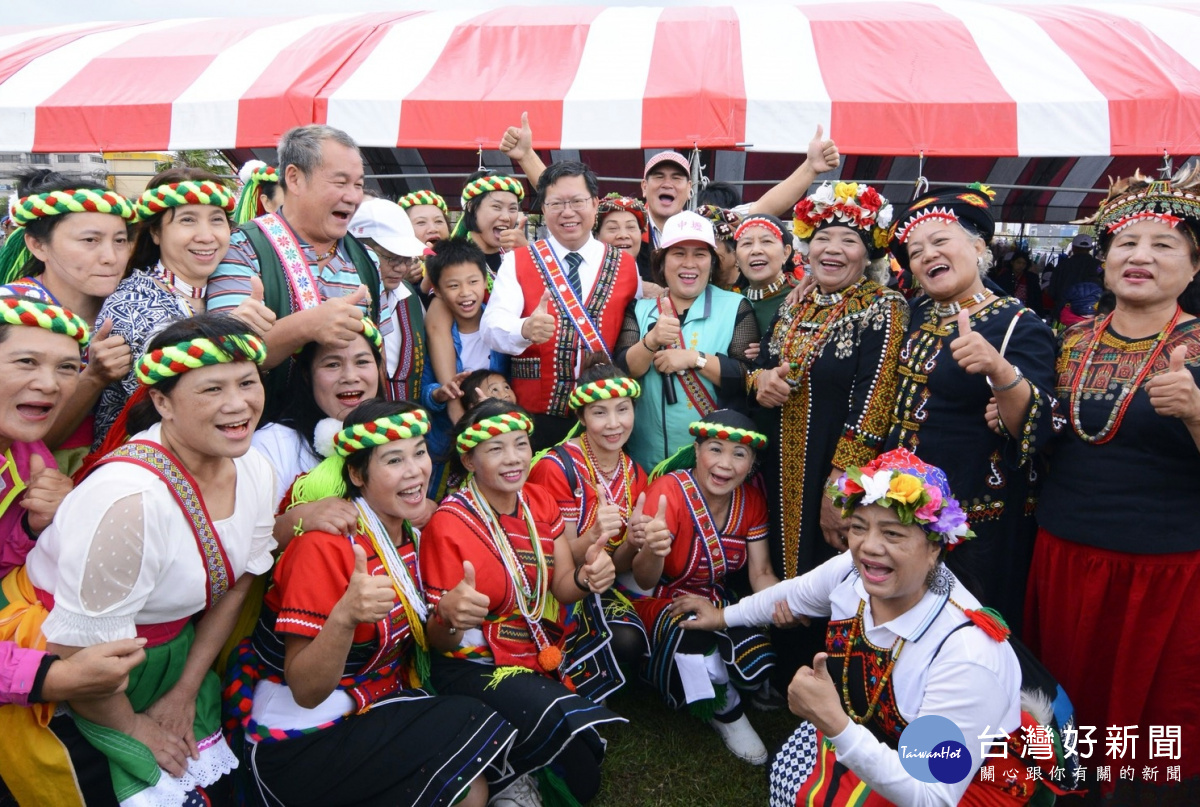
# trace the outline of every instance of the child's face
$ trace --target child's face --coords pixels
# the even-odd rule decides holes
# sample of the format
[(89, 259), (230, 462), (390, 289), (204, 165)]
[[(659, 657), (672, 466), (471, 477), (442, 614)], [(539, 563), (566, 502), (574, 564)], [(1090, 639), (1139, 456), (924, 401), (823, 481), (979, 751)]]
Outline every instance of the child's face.
[(437, 285), (438, 295), (448, 307), (456, 321), (471, 321), (481, 316), (483, 299), (486, 292), (486, 285), (484, 273), (476, 263), (465, 262), (445, 267), (440, 274)]
[(517, 403), (517, 399), (508, 381), (503, 375), (497, 374), (492, 374), (487, 377), (484, 383), (479, 388), (483, 393), (485, 397), (495, 398), (512, 403)]

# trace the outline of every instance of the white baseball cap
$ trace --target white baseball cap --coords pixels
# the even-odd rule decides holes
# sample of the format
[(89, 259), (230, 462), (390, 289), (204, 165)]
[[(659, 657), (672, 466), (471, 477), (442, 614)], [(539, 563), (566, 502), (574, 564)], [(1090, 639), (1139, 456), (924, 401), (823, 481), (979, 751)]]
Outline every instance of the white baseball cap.
[(425, 245), (415, 237), (414, 229), (406, 212), (395, 203), (385, 199), (373, 198), (365, 200), (359, 207), (350, 224), (349, 232), (357, 238), (372, 240), (385, 250), (395, 255), (403, 257), (419, 257), (425, 253)]
[(667, 219), (664, 224), (659, 241), (659, 247), (664, 249), (679, 243), (690, 241), (699, 241), (715, 249), (715, 239), (713, 225), (709, 220), (692, 211), (683, 211)]

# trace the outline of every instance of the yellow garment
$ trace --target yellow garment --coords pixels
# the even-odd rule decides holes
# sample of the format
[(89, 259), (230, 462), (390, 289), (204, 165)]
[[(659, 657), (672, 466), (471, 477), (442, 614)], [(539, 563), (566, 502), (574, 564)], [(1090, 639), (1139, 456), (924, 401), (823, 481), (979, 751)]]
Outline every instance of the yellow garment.
[[(0, 771), (0, 775), (20, 805), (54, 805), (58, 807), (85, 807), (67, 750), (48, 726), (56, 705), (43, 703), (24, 707), (12, 704), (0, 706)], [(39, 602), (23, 566), (6, 576), (0, 584), (6, 604), (0, 610), (0, 641), (13, 641), (23, 648), (44, 650), (47, 644), (40, 629), (49, 612)]]

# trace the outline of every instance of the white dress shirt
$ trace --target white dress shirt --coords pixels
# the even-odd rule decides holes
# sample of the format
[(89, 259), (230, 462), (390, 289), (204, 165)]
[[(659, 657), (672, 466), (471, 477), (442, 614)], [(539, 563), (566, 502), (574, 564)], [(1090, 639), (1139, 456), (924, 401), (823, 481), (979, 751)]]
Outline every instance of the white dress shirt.
[[(520, 334), (526, 317), (522, 316), (527, 295), (539, 300), (545, 289), (544, 283), (535, 289), (525, 289), (520, 286), (516, 273), (514, 252), (505, 255), (495, 278), (492, 291), (481, 321), (482, 339), (489, 349), (512, 355), (520, 355), (533, 344)], [(587, 242), (578, 250), (569, 250), (551, 235), (546, 239), (565, 274), (568, 266), (564, 257), (571, 251), (578, 253), (583, 259), (578, 270), (585, 305), (596, 283), (605, 256), (605, 245), (590, 235)], [(636, 299), (641, 297), (641, 282), (639, 277)]]
[[(835, 745), (838, 759), (872, 789), (895, 804), (916, 807), (957, 804), (982, 763), (980, 734), (1015, 733), (1020, 727), (1020, 700), (1021, 674), (1016, 654), (1007, 642), (996, 642), (982, 631), (971, 627), (955, 630), (968, 620), (960, 609), (928, 591), (912, 609), (886, 623), (874, 624), (868, 595), (859, 576), (853, 573), (850, 553), (846, 551), (800, 577), (788, 579), (724, 609), (728, 626), (770, 625), (775, 601), (786, 601), (792, 613), (841, 620), (855, 617), (860, 603), (864, 601), (863, 626), (866, 639), (876, 647), (891, 648), (900, 636), (907, 640), (890, 678), (900, 715), (908, 722), (929, 714), (946, 717), (961, 729), (973, 762), (971, 775), (958, 784), (922, 783), (906, 772), (896, 751), (877, 740), (866, 727), (850, 721), (846, 729), (829, 740)], [(956, 580), (949, 597), (964, 609), (979, 609), (979, 601)]]

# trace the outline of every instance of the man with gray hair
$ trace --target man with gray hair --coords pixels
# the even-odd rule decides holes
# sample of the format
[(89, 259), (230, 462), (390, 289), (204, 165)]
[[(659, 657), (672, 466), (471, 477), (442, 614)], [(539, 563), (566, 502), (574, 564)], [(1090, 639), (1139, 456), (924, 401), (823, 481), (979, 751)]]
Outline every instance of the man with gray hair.
[(345, 132), (329, 126), (317, 124), (293, 128), (282, 135), (278, 148), (278, 169), (284, 204), (279, 210), (246, 222), (231, 235), (229, 251), (208, 282), (206, 296), (209, 313), (231, 313), (245, 298), (258, 294), (278, 318), (267, 337), (267, 402), (264, 418), (277, 413), (287, 374), (287, 360), (308, 342), (315, 341), (330, 347), (347, 347), (362, 331), (363, 315), (379, 322), (380, 277), (375, 257), (348, 232), (350, 222), (363, 199), (364, 164), (356, 143)]

